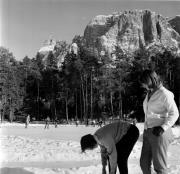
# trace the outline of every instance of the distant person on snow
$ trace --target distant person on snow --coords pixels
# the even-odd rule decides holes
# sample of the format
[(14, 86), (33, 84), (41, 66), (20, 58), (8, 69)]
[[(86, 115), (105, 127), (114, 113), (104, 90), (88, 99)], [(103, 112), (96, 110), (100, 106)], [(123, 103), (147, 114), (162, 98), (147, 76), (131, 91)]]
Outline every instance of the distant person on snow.
[(45, 120), (45, 128), (43, 129), (49, 129), (50, 120), (49, 115)]
[(89, 149), (92, 150), (98, 146), (99, 145), (101, 149), (102, 170), (102, 174), (106, 174), (106, 169), (107, 163), (108, 161), (109, 169), (109, 173), (112, 174), (116, 174), (117, 165), (121, 174), (128, 174), (128, 158), (139, 136), (139, 131), (137, 127), (127, 122), (121, 121), (117, 121), (99, 128), (93, 135), (89, 134), (86, 135), (82, 137), (80, 141), (82, 153)]
[(55, 124), (55, 128), (59, 127), (58, 126), (58, 121), (57, 117), (55, 117), (54, 124)]
[(25, 128), (28, 128), (28, 126), (30, 122), (30, 117), (29, 113), (26, 117), (25, 124)]

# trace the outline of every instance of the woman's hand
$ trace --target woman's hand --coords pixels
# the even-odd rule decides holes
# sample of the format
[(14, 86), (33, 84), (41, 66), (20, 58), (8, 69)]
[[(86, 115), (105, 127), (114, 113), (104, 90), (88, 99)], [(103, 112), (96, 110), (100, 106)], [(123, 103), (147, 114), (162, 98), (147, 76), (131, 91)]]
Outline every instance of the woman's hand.
[(156, 126), (158, 127), (154, 127), (152, 132), (155, 136), (159, 136), (163, 134), (164, 131), (162, 127), (160, 126)]

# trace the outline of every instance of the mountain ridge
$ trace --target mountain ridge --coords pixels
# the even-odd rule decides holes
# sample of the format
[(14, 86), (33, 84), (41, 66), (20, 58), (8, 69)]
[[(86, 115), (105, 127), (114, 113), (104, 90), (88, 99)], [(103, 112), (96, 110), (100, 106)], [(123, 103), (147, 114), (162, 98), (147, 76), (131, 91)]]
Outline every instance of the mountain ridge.
[[(119, 12), (115, 12), (111, 14), (107, 15), (100, 15), (96, 16), (91, 20), (89, 22), (85, 28), (83, 37), (85, 42), (83, 44), (88, 52), (99, 59), (102, 54), (105, 54), (112, 58), (117, 48), (121, 50), (125, 53), (133, 54), (137, 51), (142, 49), (146, 49), (146, 50), (155, 48), (157, 50), (161, 50), (161, 48), (171, 48), (176, 52), (174, 53), (180, 54), (180, 21), (180, 16), (178, 15), (173, 18), (168, 18), (150, 10), (128, 10), (130, 11)], [(52, 45), (46, 45), (44, 48), (52, 48)], [(51, 49), (48, 51), (56, 51)], [(53, 48), (55, 47), (53, 44)]]

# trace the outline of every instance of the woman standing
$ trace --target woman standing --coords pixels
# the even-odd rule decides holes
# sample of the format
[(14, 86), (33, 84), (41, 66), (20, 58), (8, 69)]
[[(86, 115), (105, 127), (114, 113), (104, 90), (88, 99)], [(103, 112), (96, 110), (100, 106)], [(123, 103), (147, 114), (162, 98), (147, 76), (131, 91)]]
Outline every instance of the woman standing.
[(173, 141), (173, 136), (171, 128), (175, 123), (178, 118), (179, 114), (178, 109), (174, 100), (174, 96), (172, 92), (165, 88), (162, 84), (159, 77), (155, 71), (149, 70), (145, 70), (142, 74), (140, 78), (140, 82), (143, 88), (144, 88), (148, 91), (143, 103), (143, 107), (145, 115), (144, 131), (143, 138), (143, 145), (141, 153), (140, 164), (143, 174), (151, 174), (151, 165), (153, 161), (154, 170), (159, 174), (167, 174), (167, 153), (169, 145)]

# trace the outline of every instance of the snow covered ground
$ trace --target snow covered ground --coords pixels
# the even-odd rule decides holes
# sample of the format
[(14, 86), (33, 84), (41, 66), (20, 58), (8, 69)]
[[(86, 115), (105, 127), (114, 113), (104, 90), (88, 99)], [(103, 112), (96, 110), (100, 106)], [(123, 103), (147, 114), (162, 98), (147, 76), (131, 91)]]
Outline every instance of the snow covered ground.
[[(74, 125), (59, 125), (57, 129), (52, 125), (50, 125), (50, 129), (44, 129), (44, 125), (32, 124), (25, 130), (25, 125), (21, 124), (13, 123), (4, 123), (0, 125), (0, 150), (0, 169), (1, 167), (0, 173), (3, 174), (72, 174), (101, 174), (100, 149), (98, 148), (92, 151), (88, 151), (85, 153), (81, 153), (79, 141), (82, 136), (88, 133), (94, 133), (98, 127), (94, 127), (90, 126), (88, 127), (81, 125), (77, 127)], [(175, 139), (173, 143), (171, 144), (168, 155), (169, 157), (169, 174), (180, 174), (180, 127), (174, 127), (173, 131)], [(143, 124), (137, 124), (141, 134), (138, 141), (132, 151), (129, 160), (129, 174), (142, 174), (141, 170), (139, 166), (139, 161), (142, 144), (142, 140)]]

